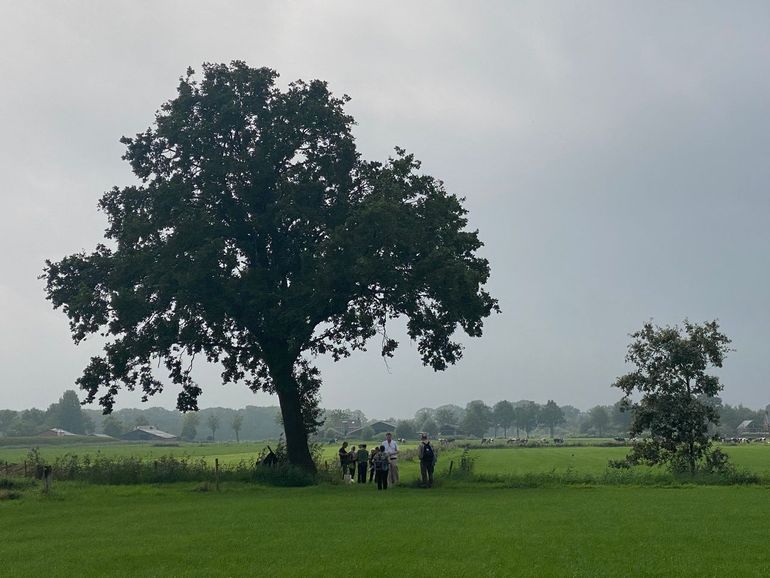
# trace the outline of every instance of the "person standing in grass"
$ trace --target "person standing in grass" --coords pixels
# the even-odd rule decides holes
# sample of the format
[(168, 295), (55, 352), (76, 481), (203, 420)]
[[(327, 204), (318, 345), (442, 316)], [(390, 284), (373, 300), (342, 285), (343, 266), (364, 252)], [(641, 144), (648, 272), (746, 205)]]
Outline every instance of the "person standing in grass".
[(394, 485), (399, 482), (398, 455), (398, 445), (396, 441), (392, 439), (392, 432), (386, 432), (386, 438), (382, 445), (389, 459), (389, 473), (388, 475), (390, 484)]
[(374, 459), (378, 452), (379, 452), (379, 448), (375, 445), (372, 449), (370, 453), (368, 462), (369, 464), (369, 480), (370, 484), (374, 479), (375, 475)]
[(349, 455), (347, 450), (348, 442), (344, 441), (338, 452), (340, 462), (340, 466), (342, 471), (343, 477), (347, 472), (348, 465), (349, 459)]
[(428, 439), (427, 434), (423, 433), (421, 436), (421, 442), (418, 448), (418, 456), (420, 464), (420, 468), (423, 487), (433, 487), (433, 477), (436, 460), (436, 454)]
[(377, 484), (377, 490), (387, 490), (388, 486), (388, 475), (390, 464), (390, 459), (387, 453), (384, 445), (381, 445), (373, 460), (374, 462), (375, 477)]
[(357, 453), (357, 462), (358, 474), (357, 483), (366, 483), (367, 468), (369, 460), (369, 453), (366, 448), (366, 444), (361, 444)]
[(356, 446), (352, 446), (351, 450), (348, 454), (348, 463), (349, 473), (352, 481), (354, 481), (356, 476), (356, 465), (357, 455)]

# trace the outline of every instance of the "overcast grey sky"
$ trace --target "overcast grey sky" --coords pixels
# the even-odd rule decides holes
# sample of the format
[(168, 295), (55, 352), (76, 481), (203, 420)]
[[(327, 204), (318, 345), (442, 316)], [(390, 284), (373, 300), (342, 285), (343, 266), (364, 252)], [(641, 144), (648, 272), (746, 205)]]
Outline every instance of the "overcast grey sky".
[[(387, 368), (374, 351), (335, 364), (323, 359), (323, 406), (361, 408), (371, 417), (406, 416), (423, 406), (509, 399), (554, 400), (584, 408), (620, 398), (608, 385), (626, 369), (623, 360), (629, 334), (651, 318), (661, 325), (718, 318), (735, 347), (723, 371), (725, 401), (763, 407), (768, 401), (770, 243), (770, 3), (764, 2), (275, 2), (0, 2), (0, 243), (0, 408), (45, 407), (71, 386), (99, 344), (72, 345), (65, 316), (51, 309), (38, 279), (44, 260), (95, 247), (106, 224), (95, 204), (105, 189), (133, 182), (118, 139), (147, 128), (161, 103), (174, 96), (177, 80), (188, 66), (239, 59), (278, 70), (284, 83), (298, 78), (327, 80), (334, 92), (350, 94), (359, 150), (369, 159), (385, 159), (396, 144), (415, 153), (428, 173), (444, 180), (449, 190), (466, 197), (472, 226), (479, 228), (492, 269), (491, 289), (504, 311), (487, 323), (484, 338), (467, 341), (465, 359), (443, 374), (421, 367), (415, 348), (406, 341)], [(277, 404), (277, 400), (236, 385), (221, 386), (216, 369), (199, 367), (203, 407)], [(173, 387), (147, 404), (173, 407), (176, 393)], [(138, 406), (138, 394), (122, 394), (117, 407)]]

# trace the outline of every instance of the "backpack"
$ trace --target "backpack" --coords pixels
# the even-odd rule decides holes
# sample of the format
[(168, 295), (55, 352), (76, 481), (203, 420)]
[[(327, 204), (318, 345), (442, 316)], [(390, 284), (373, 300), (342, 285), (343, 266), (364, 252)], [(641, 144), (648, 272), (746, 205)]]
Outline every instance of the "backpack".
[(435, 457), (435, 453), (430, 443), (424, 444), (422, 456), (421, 461), (423, 462), (432, 463)]
[(375, 469), (385, 472), (389, 470), (389, 461), (387, 456), (382, 453), (378, 454), (374, 461), (375, 465)]

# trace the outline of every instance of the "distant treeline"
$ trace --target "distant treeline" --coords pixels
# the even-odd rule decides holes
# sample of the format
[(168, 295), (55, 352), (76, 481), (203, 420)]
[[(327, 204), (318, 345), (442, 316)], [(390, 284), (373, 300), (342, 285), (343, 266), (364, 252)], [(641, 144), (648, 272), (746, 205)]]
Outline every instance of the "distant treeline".
[[(502, 435), (508, 437), (627, 436), (632, 417), (631, 412), (622, 410), (620, 403), (612, 405), (598, 405), (584, 411), (570, 405), (559, 406), (553, 399), (542, 405), (526, 399), (513, 402), (502, 400), (490, 406), (479, 400), (474, 400), (463, 407), (452, 404), (418, 410), (412, 418), (404, 419), (390, 418), (384, 421), (394, 425), (396, 436), (412, 440), (421, 431), (433, 436), (465, 435), (478, 437)], [(318, 433), (319, 438), (329, 439), (347, 436), (348, 432), (363, 428), (358, 437), (366, 439), (379, 437), (371, 431), (365, 425), (370, 421), (360, 410), (337, 409), (324, 411), (325, 421)], [(770, 407), (754, 410), (741, 405), (733, 406), (716, 400), (721, 418), (720, 423), (713, 433), (723, 435), (735, 435), (740, 424), (748, 420), (752, 422), (749, 430), (767, 430), (767, 413)]]
[[(51, 428), (58, 428), (77, 434), (104, 434), (117, 437), (139, 426), (152, 426), (189, 441), (261, 440), (278, 438), (282, 433), (279, 408), (250, 406), (241, 409), (209, 408), (187, 414), (158, 407), (121, 409), (106, 417), (98, 410), (82, 409), (76, 392), (69, 390), (46, 410), (30, 409), (19, 411), (0, 409), (0, 436), (26, 437), (35, 436)], [(490, 406), (477, 399), (463, 407), (452, 404), (418, 410), (411, 419), (387, 418), (383, 421), (392, 424), (398, 437), (412, 439), (420, 432), (428, 432), (431, 436), (452, 435), (525, 437), (536, 436), (625, 436), (629, 429), (631, 414), (621, 409), (620, 404), (595, 406), (585, 411), (570, 405), (559, 406), (553, 399), (542, 405), (525, 399), (514, 402), (503, 400)], [(357, 437), (367, 439), (379, 436), (366, 425), (374, 421), (359, 410), (343, 409), (328, 409), (323, 412), (324, 423), (317, 433), (318, 440), (344, 437), (351, 431), (358, 430)], [(739, 424), (751, 420), (750, 430), (766, 430), (768, 407), (754, 410), (741, 405), (733, 406), (717, 401), (721, 421), (714, 434), (736, 435)]]
[(0, 436), (28, 437), (37, 435), (51, 428), (59, 428), (75, 434), (104, 434), (117, 437), (139, 426), (153, 426), (161, 430), (191, 441), (218, 440), (258, 440), (278, 438), (282, 432), (278, 407), (264, 407), (248, 406), (242, 409), (210, 408), (187, 414), (158, 407), (143, 409), (134, 408), (118, 410), (107, 416), (102, 415), (101, 411), (81, 408), (75, 391), (66, 391), (58, 403), (51, 404), (47, 410), (31, 409), (20, 411), (0, 409)]

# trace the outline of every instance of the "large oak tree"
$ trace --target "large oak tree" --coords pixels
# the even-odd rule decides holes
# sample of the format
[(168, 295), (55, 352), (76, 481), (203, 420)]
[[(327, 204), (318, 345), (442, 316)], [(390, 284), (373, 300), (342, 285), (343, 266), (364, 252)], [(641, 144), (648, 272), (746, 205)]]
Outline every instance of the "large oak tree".
[(467, 230), (466, 211), (458, 197), (447, 192), (440, 181), (419, 172), (420, 163), (400, 148), (386, 163), (365, 161), (358, 154), (351, 131), (353, 120), (343, 109), (348, 97), (333, 97), (324, 81), (293, 82), (284, 91), (276, 86), (277, 73), (267, 68), (254, 69), (238, 61), (228, 64), (205, 64), (200, 82), (191, 69), (179, 82), (177, 97), (162, 105), (151, 127), (132, 138), (123, 138), (127, 159), (139, 180), (138, 184), (105, 192), (99, 204), (108, 217), (107, 241), (90, 254), (80, 253), (46, 264), (47, 295), (55, 308), (61, 307), (68, 316), (75, 343), (99, 331), (111, 338), (102, 355), (93, 358), (77, 382), (87, 393), (86, 402), (98, 401), (108, 413), (120, 388), (141, 388), (145, 399), (164, 387), (153, 368), (162, 363), (172, 382), (179, 385), (178, 408), (195, 411), (201, 390), (191, 376), (192, 360), (200, 356), (223, 365), (223, 381), (244, 381), (253, 391), (262, 390), (279, 395), (290, 462), (313, 469), (306, 436), (318, 423), (319, 372), (311, 363), (313, 355), (330, 354), (337, 361), (381, 333), (381, 354), (391, 356), (398, 344), (385, 332), (388, 319), (403, 317), (424, 363), (439, 371), (461, 358), (462, 348), (454, 336), (458, 326), (469, 336), (481, 336), (483, 319), (498, 307), (484, 287), (489, 275), (489, 262), (476, 254), (482, 245), (476, 232)]

